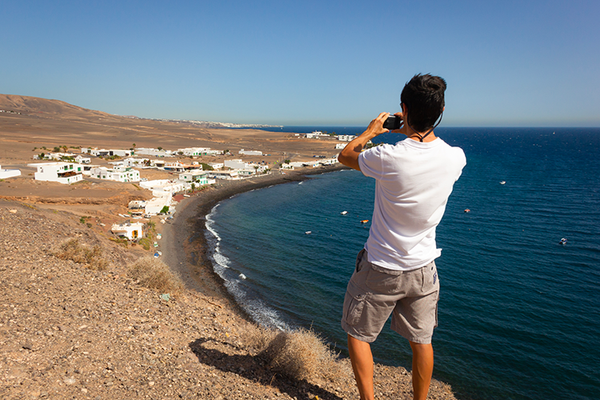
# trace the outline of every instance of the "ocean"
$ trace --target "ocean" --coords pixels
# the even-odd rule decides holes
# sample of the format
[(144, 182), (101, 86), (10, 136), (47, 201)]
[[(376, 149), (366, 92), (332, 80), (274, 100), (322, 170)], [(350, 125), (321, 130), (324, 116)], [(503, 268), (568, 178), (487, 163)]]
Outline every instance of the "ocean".
[[(435, 133), (449, 144), (463, 147), (468, 163), (451, 196), (443, 219), (437, 230), (437, 243), (443, 253), (437, 262), (441, 285), (439, 325), (434, 334), (435, 365), (434, 377), (451, 384), (459, 399), (600, 399), (600, 187), (600, 128), (438, 128)], [(346, 355), (346, 335), (340, 327), (341, 310), (346, 284), (353, 271), (355, 257), (368, 237), (369, 223), (360, 223), (372, 217), (375, 182), (356, 171), (345, 170), (314, 176), (300, 183), (288, 183), (241, 194), (217, 204), (207, 219), (207, 237), (215, 269), (236, 299), (260, 324), (288, 329), (299, 327), (311, 328)], [(372, 348), (376, 362), (410, 368), (411, 352), (406, 341), (390, 330), (389, 322)], [(284, 131), (309, 132), (315, 129), (359, 134), (364, 128), (285, 127)], [(403, 138), (388, 133), (377, 139), (391, 143)]]

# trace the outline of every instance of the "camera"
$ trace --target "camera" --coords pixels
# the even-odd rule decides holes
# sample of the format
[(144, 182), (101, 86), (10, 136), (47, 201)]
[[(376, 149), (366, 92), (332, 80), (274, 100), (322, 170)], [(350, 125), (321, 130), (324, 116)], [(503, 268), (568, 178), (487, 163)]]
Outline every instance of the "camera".
[(391, 130), (395, 130), (400, 128), (402, 124), (402, 119), (399, 117), (394, 115), (390, 115), (386, 120), (383, 125), (383, 128), (389, 129), (391, 132)]

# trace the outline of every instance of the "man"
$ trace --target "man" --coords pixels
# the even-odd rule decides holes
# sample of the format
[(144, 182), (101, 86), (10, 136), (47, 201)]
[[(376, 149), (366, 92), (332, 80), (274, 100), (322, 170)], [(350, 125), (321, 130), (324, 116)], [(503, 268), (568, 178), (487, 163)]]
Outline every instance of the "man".
[(439, 281), (434, 259), (440, 256), (441, 250), (436, 247), (435, 230), (443, 215), (448, 198), (466, 163), (464, 152), (459, 148), (450, 146), (436, 136), (433, 131), (445, 108), (444, 95), (446, 83), (442, 78), (429, 75), (415, 75), (404, 87), (401, 94), (401, 112), (394, 115), (402, 121), (400, 128), (392, 131), (404, 134), (407, 138), (393, 145), (386, 144), (363, 151), (366, 144), (377, 135), (390, 131), (382, 126), (391, 114), (382, 113), (370, 123), (366, 131), (348, 144), (339, 155), (338, 160), (343, 164), (360, 171), (365, 175), (376, 179), (374, 212), (368, 240), (357, 258), (355, 271), (348, 285), (344, 303), (342, 326), (348, 334), (348, 348), (361, 400), (374, 399), (373, 378), (373, 360), (370, 345), (377, 337), (387, 319), (392, 313), (392, 329), (409, 340), (413, 354), (412, 369), (414, 400), (426, 400), (433, 371), (433, 352), (431, 341), (434, 329), (437, 325), (437, 304), (439, 296)]

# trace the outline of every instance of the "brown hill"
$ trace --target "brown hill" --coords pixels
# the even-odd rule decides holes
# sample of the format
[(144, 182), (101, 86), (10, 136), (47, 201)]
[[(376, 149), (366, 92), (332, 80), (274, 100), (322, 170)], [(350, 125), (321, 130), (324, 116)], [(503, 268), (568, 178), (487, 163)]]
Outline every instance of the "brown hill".
[(112, 115), (99, 111), (91, 110), (80, 107), (58, 100), (40, 98), (27, 96), (0, 94), (0, 110), (22, 113), (45, 113), (65, 117), (90, 118), (106, 117)]
[[(332, 141), (300, 139), (289, 133), (263, 131), (256, 129), (217, 129), (190, 122), (148, 119), (120, 116), (79, 107), (62, 101), (17, 95), (0, 94), (0, 150), (0, 165), (16, 166), (31, 159), (33, 148), (51, 148), (65, 145), (72, 146), (113, 148), (150, 147), (160, 147), (172, 150), (187, 147), (206, 147), (222, 150), (227, 149), (236, 155), (240, 149), (261, 150), (266, 156), (258, 156), (246, 160), (272, 163), (282, 159), (309, 160), (315, 155), (333, 157), (338, 153)], [(202, 162), (212, 162), (214, 158), (210, 157)]]

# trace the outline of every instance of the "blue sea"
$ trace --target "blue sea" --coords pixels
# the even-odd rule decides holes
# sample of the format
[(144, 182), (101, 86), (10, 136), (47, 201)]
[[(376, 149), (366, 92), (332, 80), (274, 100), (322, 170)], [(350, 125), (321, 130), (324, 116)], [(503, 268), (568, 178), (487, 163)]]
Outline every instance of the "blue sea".
[[(600, 129), (580, 128), (464, 128), (438, 128), (436, 134), (450, 144), (464, 148), (468, 162), (449, 200), (445, 216), (437, 230), (437, 243), (443, 254), (437, 261), (441, 284), (439, 323), (434, 335), (435, 364), (434, 377), (451, 384), (459, 399), (600, 399)], [(207, 234), (216, 271), (226, 280), (228, 289), (239, 303), (261, 324), (284, 328), (311, 327), (345, 355), (346, 337), (339, 324), (346, 283), (352, 274), (355, 257), (368, 237), (369, 225), (360, 220), (371, 219), (375, 182), (356, 171), (345, 170), (311, 177), (307, 181), (283, 184), (238, 195), (217, 205), (207, 219)], [(411, 351), (406, 341), (391, 331), (388, 324), (372, 348), (376, 362), (410, 368)], [(340, 133), (360, 133), (364, 128), (285, 127), (284, 131), (307, 132), (317, 129)], [(377, 138), (390, 143), (403, 139), (391, 133)]]

